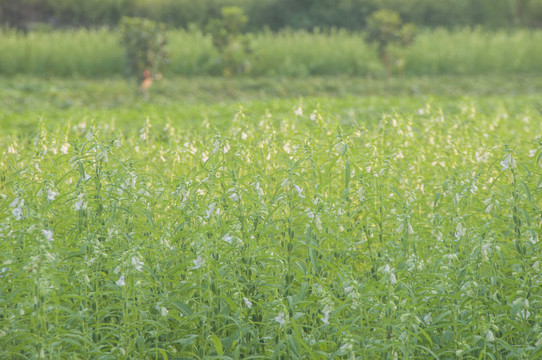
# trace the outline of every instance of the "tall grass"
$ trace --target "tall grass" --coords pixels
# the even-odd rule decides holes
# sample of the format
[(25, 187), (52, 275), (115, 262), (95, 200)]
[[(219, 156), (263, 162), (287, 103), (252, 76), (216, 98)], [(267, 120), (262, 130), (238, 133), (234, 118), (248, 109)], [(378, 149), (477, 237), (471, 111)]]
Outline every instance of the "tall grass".
[(404, 55), (406, 62), (406, 72), (410, 74), (423, 75), (448, 74), (468, 75), (484, 73), (540, 73), (542, 69), (540, 62), (542, 58), (542, 31), (535, 31), (519, 30), (511, 32), (499, 31), (489, 33), (479, 29), (465, 29), (452, 32), (442, 29), (431, 31), (426, 31), (418, 36), (413, 46), (406, 51)]
[(27, 35), (14, 31), (4, 31), (0, 33), (0, 74), (7, 75), (24, 73), (41, 76), (106, 76), (114, 74), (122, 74), (125, 68), (123, 50), (120, 46), (117, 34), (104, 29), (97, 30), (71, 30), (60, 32), (55, 31), (48, 33), (32, 32)]
[(296, 76), (319, 75), (337, 75), (341, 74), (354, 75), (366, 75), (379, 73), (381, 69), (376, 53), (372, 47), (365, 43), (359, 34), (353, 34), (346, 31), (336, 31), (329, 33), (316, 32), (312, 33), (301, 31), (286, 31), (276, 34), (266, 33), (255, 36), (253, 44), (254, 52), (252, 57), (253, 73), (257, 75), (277, 75)]
[[(533, 32), (525, 30), (487, 32), (477, 29), (466, 29), (453, 31), (438, 29), (433, 31), (422, 31), (412, 46), (405, 50), (395, 49), (396, 61), (395, 73), (411, 75), (468, 75), (494, 73), (508, 74), (541, 72), (539, 61), (542, 57), (542, 31)], [(264, 32), (253, 36), (252, 51), (249, 55), (251, 74), (255, 76), (296, 76), (321, 75), (382, 76), (384, 72), (377, 56), (375, 48), (364, 41), (362, 34), (336, 30), (328, 32), (285, 31), (278, 33)], [(41, 76), (75, 76), (98, 77), (124, 73), (125, 68), (123, 51), (119, 44), (117, 33), (106, 29), (92, 30), (79, 29), (59, 32), (22, 34), (14, 31), (4, 31), (0, 33), (0, 75), (29, 74)], [(169, 37), (170, 66), (165, 72), (169, 75), (211, 75), (220, 74), (218, 54), (212, 45), (211, 39), (198, 29), (171, 31)]]

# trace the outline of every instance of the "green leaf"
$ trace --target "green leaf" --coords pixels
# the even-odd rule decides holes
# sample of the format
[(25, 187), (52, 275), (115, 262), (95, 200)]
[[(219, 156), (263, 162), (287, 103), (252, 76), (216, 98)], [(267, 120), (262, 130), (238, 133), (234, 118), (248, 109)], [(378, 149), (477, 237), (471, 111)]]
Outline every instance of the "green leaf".
[(217, 352), (218, 356), (223, 356), (223, 348), (221, 340), (215, 335), (214, 334), (210, 336), (213, 343)]
[(178, 301), (172, 303), (174, 306), (186, 316), (191, 316), (195, 313), (193, 311), (188, 305)]

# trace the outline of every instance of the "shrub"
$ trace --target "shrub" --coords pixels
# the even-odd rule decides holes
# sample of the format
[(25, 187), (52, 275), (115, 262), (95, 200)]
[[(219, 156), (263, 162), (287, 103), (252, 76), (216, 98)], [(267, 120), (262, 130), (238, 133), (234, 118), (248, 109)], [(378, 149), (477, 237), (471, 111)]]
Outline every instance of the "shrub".
[(161, 71), (161, 69), (168, 61), (168, 54), (166, 50), (167, 38), (166, 40), (165, 25), (145, 19), (124, 17), (121, 22), (120, 27), (122, 42), (125, 49), (128, 71), (131, 74), (141, 75), (145, 69), (155, 73)]
[(368, 18), (367, 35), (367, 41), (377, 44), (378, 52), (380, 58), (387, 71), (388, 78), (391, 76), (391, 61), (389, 49), (389, 45), (397, 45), (402, 47), (406, 47), (412, 43), (416, 33), (415, 25), (411, 24), (403, 24), (401, 18), (397, 12), (383, 9), (374, 13)]
[(249, 71), (250, 65), (247, 55), (250, 51), (250, 42), (248, 36), (244, 35), (242, 32), (248, 20), (248, 18), (242, 9), (238, 7), (223, 7), (221, 11), (222, 18), (218, 19), (214, 19), (209, 22), (207, 29), (212, 38), (214, 44), (220, 55), (219, 60), (224, 76), (231, 76), (236, 73), (245, 73)]

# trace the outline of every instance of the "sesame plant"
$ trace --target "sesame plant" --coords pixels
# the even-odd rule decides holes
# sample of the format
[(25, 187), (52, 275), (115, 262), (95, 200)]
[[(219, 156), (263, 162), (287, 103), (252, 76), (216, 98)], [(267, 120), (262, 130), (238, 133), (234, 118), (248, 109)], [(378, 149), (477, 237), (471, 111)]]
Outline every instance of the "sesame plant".
[(225, 104), (193, 123), (194, 114), (171, 116), (167, 107), (139, 109), (150, 114), (146, 120), (119, 110), (109, 118), (72, 114), (65, 123), (58, 121), (58, 112), (0, 136), (0, 359), (45, 358), (96, 359), (257, 359), (534, 359), (542, 357), (542, 229), (542, 120), (535, 100), (487, 98), (437, 99), (425, 101), (405, 97), (400, 105), (377, 116), (351, 112), (358, 100), (312, 99), (252, 102), (241, 107)]

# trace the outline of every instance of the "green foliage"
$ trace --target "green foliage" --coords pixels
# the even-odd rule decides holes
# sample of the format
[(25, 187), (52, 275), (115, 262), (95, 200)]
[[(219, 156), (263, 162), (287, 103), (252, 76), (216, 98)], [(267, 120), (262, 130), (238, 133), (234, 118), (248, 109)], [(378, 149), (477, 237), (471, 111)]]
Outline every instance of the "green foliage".
[[(394, 73), (403, 73), (407, 75), (433, 75), (540, 74), (540, 59), (542, 55), (542, 32), (523, 30), (487, 32), (479, 28), (475, 29), (464, 28), (452, 31), (444, 29), (430, 30), (420, 30), (412, 44), (407, 49), (391, 47), (391, 57), (404, 60), (402, 70), (397, 61), (391, 64)], [(285, 76), (296, 77), (333, 75), (383, 77), (386, 70), (379, 58), (376, 46), (369, 45), (362, 35), (344, 30), (320, 31), (300, 31), (265, 32), (251, 36), (251, 52), (242, 54), (251, 63), (250, 76)], [(42, 77), (61, 76), (107, 77), (125, 74), (128, 62), (119, 46), (120, 32), (103, 29), (80, 29), (45, 33), (32, 32), (26, 35), (13, 30), (0, 31), (0, 76), (12, 76), (18, 74), (29, 74)], [(214, 44), (212, 38), (195, 27), (185, 30), (166, 31), (168, 42), (166, 48), (171, 62), (162, 70), (169, 76), (215, 75), (221, 74), (222, 68), (217, 59), (221, 56)]]
[(40, 32), (31, 32), (27, 34), (13, 30), (0, 31), (0, 73), (4, 76), (24, 73), (36, 76), (68, 76), (105, 77), (123, 73), (125, 69), (125, 60), (122, 48), (119, 45), (119, 38), (117, 33), (113, 33), (106, 29), (77, 30), (55, 31), (46, 33)]
[(147, 19), (124, 17), (120, 23), (121, 40), (125, 50), (127, 67), (129, 72), (140, 77), (144, 70), (148, 70), (152, 73), (160, 72), (162, 68), (168, 61), (168, 53), (166, 47), (167, 43), (165, 26)]
[(221, 10), (221, 18), (217, 19), (212, 19), (207, 26), (207, 31), (212, 38), (213, 43), (220, 55), (219, 61), (222, 72), (225, 76), (231, 76), (237, 73), (248, 73), (250, 69), (250, 63), (248, 59), (248, 54), (250, 50), (250, 38), (243, 34), (243, 30), (246, 25), (248, 18), (242, 9), (238, 7), (223, 7)]
[[(133, 104), (96, 108), (93, 100), (68, 111), (21, 113), (0, 135), (0, 358), (193, 359), (283, 358), (288, 359), (538, 359), (542, 353), (541, 224), (542, 153), (540, 95), (468, 96), (458, 87), (456, 96), (435, 97), (419, 96), (336, 96), (278, 99), (270, 97), (256, 101), (208, 103)], [(85, 99), (101, 98), (91, 91), (81, 91)], [(24, 106), (33, 107), (32, 99), (20, 96)], [(37, 83), (30, 81), (17, 85), (24, 90)], [(120, 100), (125, 97), (125, 88), (118, 88)]]
[(67, 25), (78, 26), (86, 25), (88, 26), (96, 24), (105, 25), (103, 24), (114, 25), (118, 24), (123, 15), (125, 9), (129, 4), (131, 0), (86, 0), (81, 2), (70, 0), (49, 0), (49, 5), (53, 11), (56, 21)]
[(368, 42), (377, 44), (378, 52), (380, 58), (387, 70), (389, 77), (391, 74), (391, 62), (389, 48), (392, 45), (403, 47), (410, 45), (413, 41), (416, 34), (416, 27), (412, 24), (404, 24), (401, 19), (399, 13), (389, 10), (379, 10), (371, 15), (368, 19), (367, 24), (367, 31), (366, 35)]
[(528, 4), (528, 8), (525, 13), (524, 20), (525, 24), (531, 27), (536, 28), (542, 28), (542, 0), (531, 0)]
[(540, 27), (542, 22), (541, 0), (449, 0), (445, 1), (425, 0), (236, 0), (92, 0), (85, 1), (65, 0), (1, 0), (0, 5), (0, 22), (25, 29), (32, 29), (37, 22), (45, 22), (55, 26), (88, 26), (117, 25), (122, 16), (143, 17), (159, 22), (163, 22), (173, 27), (187, 29), (192, 23), (203, 29), (210, 19), (220, 16), (220, 9), (224, 6), (234, 6), (242, 8), (249, 17), (248, 28), (252, 31), (260, 31), (267, 28), (277, 31), (285, 28), (311, 30), (316, 28), (327, 29), (336, 27), (351, 30), (363, 30), (366, 26), (366, 20), (370, 14), (380, 9), (390, 9), (398, 12), (405, 21), (411, 22), (420, 27), (445, 27), (451, 29), (467, 26), (481, 26), (489, 28), (528, 27)]

